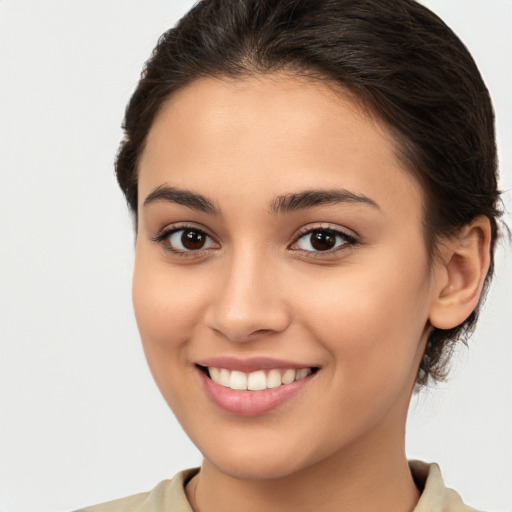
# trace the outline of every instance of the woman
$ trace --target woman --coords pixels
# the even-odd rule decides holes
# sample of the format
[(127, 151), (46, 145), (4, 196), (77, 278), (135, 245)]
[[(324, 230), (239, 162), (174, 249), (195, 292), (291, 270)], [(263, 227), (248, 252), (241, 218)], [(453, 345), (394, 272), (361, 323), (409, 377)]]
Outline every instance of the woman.
[(135, 312), (147, 360), (161, 393), (204, 458), (201, 470), (189, 470), (143, 494), (87, 509), (93, 511), (132, 510), (257, 511), (294, 510), (471, 511), (454, 491), (445, 488), (437, 466), (407, 461), (404, 448), (405, 420), (413, 388), (443, 377), (452, 345), (466, 336), (474, 326), (481, 298), (492, 275), (499, 214), (493, 112), (487, 90), (468, 51), (439, 18), (413, 0), (304, 1), (210, 0), (199, 3), (159, 41), (126, 111), (124, 139), (116, 163), (117, 177), (135, 218), (137, 232), (133, 292)]

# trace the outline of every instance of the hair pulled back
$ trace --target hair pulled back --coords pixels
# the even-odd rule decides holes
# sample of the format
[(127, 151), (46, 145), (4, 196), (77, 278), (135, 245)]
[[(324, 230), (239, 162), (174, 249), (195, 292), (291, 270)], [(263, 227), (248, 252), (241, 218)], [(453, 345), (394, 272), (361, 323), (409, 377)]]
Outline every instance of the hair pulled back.
[[(493, 255), (497, 234), (498, 203), (497, 170), (493, 109), (487, 88), (469, 52), (449, 27), (433, 13), (413, 0), (201, 0), (174, 27), (162, 35), (144, 69), (140, 80), (127, 108), (123, 126), (125, 133), (116, 161), (116, 174), (131, 210), (137, 215), (137, 163), (154, 119), (165, 100), (176, 91), (199, 78), (210, 76), (241, 78), (250, 75), (289, 71), (297, 75), (328, 81), (355, 94), (370, 112), (386, 123), (395, 138), (400, 155), (421, 184), (425, 194), (424, 235), (429, 258), (435, 254), (436, 242), (442, 237), (455, 236), (458, 230), (480, 214), (489, 217), (492, 232), (491, 265), (486, 280), (486, 288), (493, 273)], [(463, 324), (448, 330), (432, 329), (418, 377), (419, 384), (444, 377), (446, 362), (455, 341), (465, 339), (475, 326), (478, 307)]]

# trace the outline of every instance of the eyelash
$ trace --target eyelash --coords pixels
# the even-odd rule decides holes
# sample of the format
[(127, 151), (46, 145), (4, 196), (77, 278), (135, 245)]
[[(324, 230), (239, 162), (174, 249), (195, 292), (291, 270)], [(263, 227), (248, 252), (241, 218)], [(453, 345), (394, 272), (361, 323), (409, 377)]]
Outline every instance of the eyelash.
[(297, 234), (293, 243), (289, 245), (289, 249), (293, 249), (293, 246), (297, 245), (300, 240), (314, 233), (327, 233), (336, 238), (336, 239), (340, 238), (344, 241), (340, 245), (334, 248), (323, 251), (318, 250), (316, 251), (312, 251), (301, 249), (295, 249), (306, 253), (311, 257), (319, 258), (331, 256), (337, 252), (356, 247), (359, 243), (358, 239), (337, 227), (327, 226), (316, 226), (314, 227), (306, 227), (301, 229)]
[[(288, 247), (289, 250), (296, 250), (309, 255), (307, 256), (318, 258), (331, 255), (340, 251), (355, 247), (359, 245), (359, 241), (353, 236), (340, 229), (329, 226), (318, 226), (314, 227), (305, 227), (297, 233), (293, 242)], [(205, 237), (218, 246), (218, 242), (204, 230), (192, 225), (174, 225), (166, 228), (150, 239), (154, 242), (162, 245), (165, 250), (182, 257), (196, 257), (202, 255), (213, 247), (201, 248), (194, 250), (182, 250), (174, 248), (170, 242), (170, 237), (178, 233), (187, 231), (194, 232)], [(320, 232), (325, 233), (335, 237), (343, 239), (343, 243), (337, 247), (323, 251), (319, 250), (294, 249), (294, 246), (298, 244), (300, 240), (311, 234)]]
[(218, 243), (204, 230), (193, 225), (173, 225), (166, 228), (155, 236), (151, 238), (152, 241), (162, 245), (165, 250), (175, 255), (183, 257), (188, 257), (202, 255), (211, 248), (202, 248), (195, 250), (181, 250), (173, 248), (169, 240), (171, 236), (180, 232), (184, 231), (194, 232), (205, 237), (218, 245)]

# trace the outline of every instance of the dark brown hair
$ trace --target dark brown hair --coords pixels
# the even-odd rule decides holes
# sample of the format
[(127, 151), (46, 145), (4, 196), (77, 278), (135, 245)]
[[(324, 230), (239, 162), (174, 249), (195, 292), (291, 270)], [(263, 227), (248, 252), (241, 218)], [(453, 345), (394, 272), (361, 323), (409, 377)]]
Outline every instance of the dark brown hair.
[[(171, 29), (162, 35), (145, 68), (127, 108), (123, 127), (125, 131), (116, 162), (117, 178), (132, 211), (137, 215), (137, 164), (155, 116), (166, 99), (176, 91), (199, 78), (209, 76), (239, 77), (284, 71), (330, 82), (355, 94), (373, 114), (385, 122), (395, 137), (400, 155), (421, 184), (425, 193), (424, 232), (427, 250), (432, 258), (439, 238), (453, 236), (478, 215), (486, 215), (490, 220), (492, 232), (491, 265), (486, 280), (486, 289), (493, 272), (493, 253), (498, 231), (497, 226), (498, 210), (497, 169), (493, 110), (488, 91), (473, 59), (463, 44), (446, 24), (433, 13), (413, 0), (204, 0), (199, 2)], [(432, 329), (417, 381), (422, 385), (429, 377), (440, 379), (445, 375), (445, 364), (455, 341), (465, 339), (474, 328), (478, 312), (478, 307), (463, 324), (448, 330)]]

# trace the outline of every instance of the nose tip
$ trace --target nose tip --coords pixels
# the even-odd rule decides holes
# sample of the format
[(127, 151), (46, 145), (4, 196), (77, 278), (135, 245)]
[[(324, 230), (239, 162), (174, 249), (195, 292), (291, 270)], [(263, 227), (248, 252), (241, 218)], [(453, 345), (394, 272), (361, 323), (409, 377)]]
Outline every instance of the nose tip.
[(230, 340), (236, 342), (246, 342), (251, 341), (263, 336), (277, 333), (283, 331), (288, 324), (288, 320), (285, 314), (280, 314), (276, 309), (272, 312), (257, 311), (255, 308), (251, 308), (250, 314), (240, 314), (240, 312), (224, 312), (217, 310), (215, 316), (210, 317), (209, 326), (213, 330)]
[(229, 308), (223, 309), (222, 304), (213, 310), (207, 322), (210, 328), (225, 337), (231, 341), (240, 342), (250, 341), (263, 336), (277, 333), (285, 330), (289, 322), (288, 316), (285, 310), (278, 307), (268, 308), (263, 304), (256, 305), (254, 301), (245, 301), (245, 303), (238, 302), (234, 308)]
[(218, 292), (208, 308), (205, 319), (208, 327), (230, 340), (236, 342), (244, 342), (254, 340), (263, 336), (278, 333), (284, 331), (290, 323), (290, 315), (285, 301), (281, 295), (281, 291), (268, 272), (262, 273), (256, 272), (256, 268), (249, 269), (245, 266), (242, 268), (231, 268), (218, 288)]

